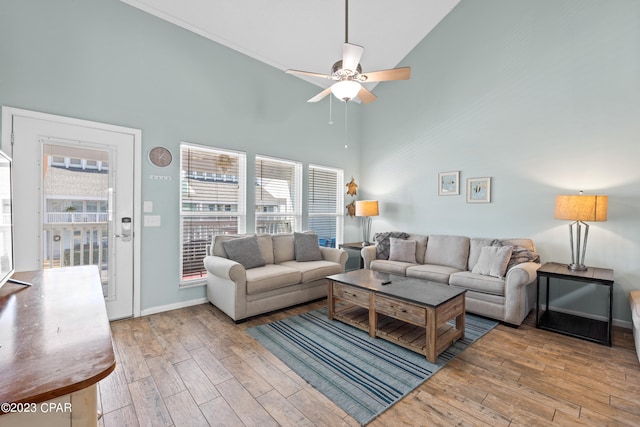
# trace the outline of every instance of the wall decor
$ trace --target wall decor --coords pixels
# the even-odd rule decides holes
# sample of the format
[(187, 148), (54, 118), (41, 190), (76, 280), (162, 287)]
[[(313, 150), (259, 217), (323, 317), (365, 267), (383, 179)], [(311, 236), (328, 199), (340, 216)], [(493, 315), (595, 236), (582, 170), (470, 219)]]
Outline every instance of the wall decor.
[(357, 188), (358, 186), (355, 181), (353, 177), (352, 178), (350, 182), (346, 184), (347, 190), (347, 194), (351, 196), (356, 196), (357, 194)]
[(483, 177), (479, 178), (467, 178), (467, 203), (490, 203), (491, 183), (491, 177)]
[(439, 173), (438, 180), (438, 196), (449, 195), (459, 195), (459, 177), (460, 171), (453, 171), (449, 172), (443, 172)]
[(353, 217), (355, 216), (355, 209), (356, 211), (355, 205), (355, 201), (352, 201), (351, 203), (346, 206), (348, 216)]

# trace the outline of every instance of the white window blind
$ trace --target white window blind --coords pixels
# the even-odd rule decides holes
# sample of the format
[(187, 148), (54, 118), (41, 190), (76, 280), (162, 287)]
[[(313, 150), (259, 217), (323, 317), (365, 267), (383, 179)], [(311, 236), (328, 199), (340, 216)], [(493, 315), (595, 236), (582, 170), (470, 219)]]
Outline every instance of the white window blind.
[(212, 237), (217, 234), (231, 234), (244, 233), (246, 229), (246, 199), (245, 195), (246, 169), (246, 155), (242, 153), (181, 143), (181, 152), (180, 212), (181, 218), (181, 284), (188, 285), (203, 281), (206, 275), (203, 263), (207, 248), (211, 243)]
[(277, 159), (261, 156), (256, 156), (256, 190), (255, 199), (256, 233), (279, 233), (300, 230), (301, 218), (301, 189), (302, 165), (298, 162)]
[(318, 235), (321, 246), (335, 247), (342, 242), (344, 216), (342, 211), (344, 202), (343, 191), (344, 187), (343, 170), (311, 165), (310, 164), (308, 183), (309, 211), (308, 226), (309, 230), (315, 231)]

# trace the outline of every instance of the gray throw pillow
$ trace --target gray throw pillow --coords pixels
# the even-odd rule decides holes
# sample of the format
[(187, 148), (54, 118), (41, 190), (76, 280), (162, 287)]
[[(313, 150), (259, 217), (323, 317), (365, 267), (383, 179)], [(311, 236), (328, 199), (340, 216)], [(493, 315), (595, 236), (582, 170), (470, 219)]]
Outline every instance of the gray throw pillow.
[(265, 260), (260, 250), (257, 235), (229, 240), (224, 242), (223, 246), (228, 258), (243, 265), (247, 269), (263, 266), (266, 264)]
[[(516, 265), (526, 262), (531, 262), (540, 263), (540, 257), (538, 253), (525, 248), (521, 246), (512, 246), (512, 251), (510, 259), (507, 266), (507, 271)], [(492, 246), (504, 246), (504, 242), (497, 239), (492, 241)]]
[(323, 258), (319, 247), (319, 243), (317, 234), (307, 233), (300, 233), (294, 232), (294, 244), (295, 260), (300, 262), (315, 261), (323, 260)]
[(416, 258), (416, 240), (409, 240), (399, 239), (391, 237), (390, 240), (390, 250), (389, 261), (395, 261), (411, 263), (417, 263)]
[(512, 246), (483, 246), (478, 261), (472, 270), (472, 273), (485, 275), (500, 278), (504, 278), (508, 263), (511, 257), (512, 250)]
[(373, 236), (376, 242), (376, 259), (388, 260), (390, 251), (390, 238), (392, 237), (400, 239), (407, 239), (409, 236), (409, 234), (404, 232), (386, 232), (382, 233), (377, 233)]

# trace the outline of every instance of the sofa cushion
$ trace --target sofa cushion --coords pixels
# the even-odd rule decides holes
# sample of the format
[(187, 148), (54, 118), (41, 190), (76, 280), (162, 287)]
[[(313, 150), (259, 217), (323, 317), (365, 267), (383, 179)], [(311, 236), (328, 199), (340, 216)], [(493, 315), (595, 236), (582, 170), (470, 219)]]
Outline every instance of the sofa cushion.
[(409, 263), (416, 263), (416, 240), (410, 240), (398, 239), (391, 236), (390, 240), (390, 244), (389, 261), (397, 261)]
[(450, 285), (465, 289), (472, 290), (481, 293), (500, 296), (504, 296), (505, 288), (505, 280), (490, 276), (477, 274), (466, 271), (465, 271), (452, 274), (449, 280)]
[(533, 262), (540, 263), (540, 257), (535, 251), (532, 241), (527, 239), (513, 239), (501, 241), (496, 239), (492, 244), (494, 246), (512, 246), (512, 254), (507, 266), (507, 270), (518, 264), (526, 262)]
[(247, 237), (246, 235), (228, 234), (223, 235), (215, 235), (213, 238), (213, 242), (211, 250), (211, 254), (215, 256), (219, 256), (221, 257), (228, 258), (223, 246), (224, 242), (235, 239), (243, 237)]
[(456, 236), (430, 235), (428, 241), (425, 258), (425, 264), (434, 264), (444, 266), (452, 267), (458, 270), (466, 270), (469, 253), (469, 238), (464, 236)]
[(290, 261), (295, 259), (294, 240), (294, 235), (291, 233), (284, 233), (282, 234), (278, 234), (272, 235), (273, 248), (274, 254), (274, 263), (279, 264), (285, 261)]
[(392, 237), (402, 239), (406, 239), (409, 235), (404, 232), (385, 232), (383, 233), (377, 233), (373, 236), (376, 242), (376, 259), (389, 259), (390, 243), (390, 238)]
[(266, 264), (273, 264), (274, 262), (273, 247), (271, 235), (267, 234), (259, 234), (257, 236), (258, 240), (258, 244)]
[(266, 264), (265, 260), (261, 253), (257, 236), (248, 236), (250, 237), (237, 238), (223, 242), (223, 246), (228, 258), (241, 264), (247, 269), (263, 266)]
[(302, 274), (301, 283), (306, 283), (325, 278), (330, 275), (343, 273), (342, 265), (334, 262), (321, 260), (322, 261), (310, 261), (306, 262), (286, 261), (279, 265), (298, 270)]
[(486, 275), (498, 278), (503, 278), (507, 269), (507, 266), (511, 258), (512, 248), (511, 246), (503, 246), (499, 247), (495, 246), (486, 246), (482, 248), (478, 261), (472, 269), (472, 273), (477, 274)]
[(370, 265), (370, 269), (374, 271), (384, 272), (402, 276), (405, 276), (407, 268), (414, 266), (417, 264), (396, 261), (384, 260), (373, 260)]
[(438, 282), (441, 283), (448, 284), (450, 275), (461, 270), (452, 267), (432, 264), (425, 264), (423, 265), (415, 265), (411, 266), (406, 269), (406, 276), (411, 277)]
[(300, 283), (302, 275), (300, 271), (286, 266), (271, 264), (264, 265), (266, 266), (246, 270), (247, 285), (246, 283), (247, 295), (256, 294)]
[(294, 232), (294, 248), (295, 260), (299, 262), (319, 261), (323, 259), (319, 246), (317, 234), (307, 233), (300, 233)]
[(428, 236), (415, 234), (410, 234), (407, 238), (407, 240), (416, 240), (416, 262), (420, 264), (424, 264), (425, 253), (428, 241)]
[(470, 238), (470, 245), (467, 270), (472, 271), (480, 256), (481, 251), (483, 247), (487, 246), (491, 246), (495, 239), (489, 238)]

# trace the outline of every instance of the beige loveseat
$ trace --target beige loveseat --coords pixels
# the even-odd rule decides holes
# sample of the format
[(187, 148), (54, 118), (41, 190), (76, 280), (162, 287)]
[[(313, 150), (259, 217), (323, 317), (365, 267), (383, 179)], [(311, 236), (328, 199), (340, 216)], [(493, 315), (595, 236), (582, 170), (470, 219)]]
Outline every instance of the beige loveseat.
[(534, 244), (531, 239), (503, 239), (470, 238), (465, 236), (419, 235), (411, 235), (404, 233), (378, 233), (376, 236), (377, 244), (362, 249), (361, 253), (366, 268), (398, 275), (423, 279), (442, 283), (466, 290), (466, 311), (488, 317), (514, 325), (520, 325), (524, 319), (535, 305), (535, 292), (536, 272), (540, 265)]
[[(235, 321), (321, 298), (327, 296), (327, 287), (326, 276), (344, 272), (348, 256), (345, 250), (318, 246), (317, 235), (306, 233), (288, 233), (269, 235), (215, 235), (208, 256), (204, 258), (204, 265), (207, 271), (207, 297), (210, 302), (224, 312)], [(260, 254), (256, 253), (256, 243)]]

